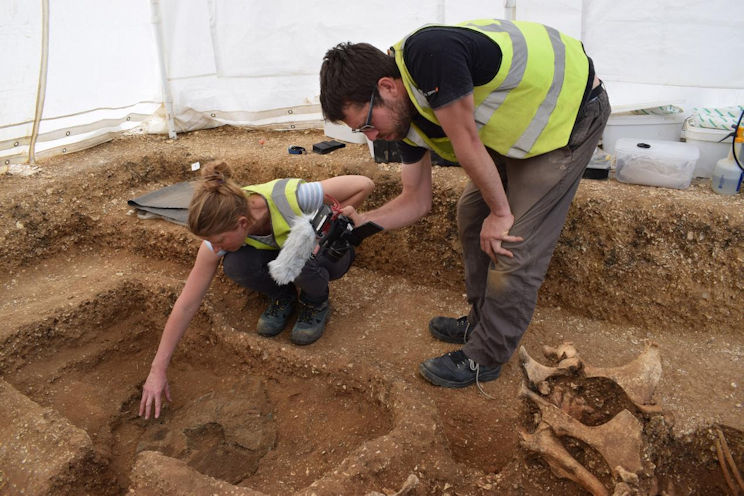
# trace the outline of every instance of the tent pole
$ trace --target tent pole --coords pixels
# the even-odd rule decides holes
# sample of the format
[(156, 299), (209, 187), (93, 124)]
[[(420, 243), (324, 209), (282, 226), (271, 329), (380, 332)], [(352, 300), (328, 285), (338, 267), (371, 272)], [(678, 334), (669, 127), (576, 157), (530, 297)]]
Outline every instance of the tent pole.
[(152, 14), (151, 21), (154, 27), (157, 47), (160, 70), (162, 95), (164, 103), (168, 128), (168, 134), (171, 139), (176, 139), (175, 125), (173, 114), (173, 104), (169, 84), (166, 63), (165, 48), (162, 31), (162, 20), (159, 0), (151, 0), (151, 12)]
[(505, 10), (505, 16), (506, 20), (516, 20), (516, 8), (517, 0), (505, 0), (504, 4)]
[(49, 39), (49, 0), (42, 0), (42, 31), (41, 58), (38, 82), (36, 104), (34, 120), (29, 144), (28, 155), (29, 164), (35, 164), (35, 146), (37, 139), (44, 106), (47, 78)]

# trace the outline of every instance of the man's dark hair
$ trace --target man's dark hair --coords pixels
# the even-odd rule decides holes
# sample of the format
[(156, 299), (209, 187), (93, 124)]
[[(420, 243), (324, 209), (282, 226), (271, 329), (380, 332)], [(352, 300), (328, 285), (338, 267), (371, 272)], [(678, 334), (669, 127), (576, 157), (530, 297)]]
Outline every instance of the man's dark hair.
[(320, 97), (321, 107), (325, 118), (332, 122), (337, 122), (344, 118), (343, 108), (349, 104), (357, 104), (362, 105), (370, 100), (372, 92), (377, 91), (376, 87), (379, 79), (383, 77), (400, 77), (400, 72), (393, 58), (372, 45), (365, 43), (359, 43), (353, 44), (348, 42), (339, 44), (327, 51), (324, 57), (320, 72)]

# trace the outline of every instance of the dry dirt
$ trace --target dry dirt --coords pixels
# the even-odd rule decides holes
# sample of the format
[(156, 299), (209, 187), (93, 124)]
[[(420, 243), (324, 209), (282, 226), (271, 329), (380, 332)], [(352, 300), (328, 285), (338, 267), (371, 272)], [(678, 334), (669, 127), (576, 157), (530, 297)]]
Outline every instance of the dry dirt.
[[(127, 205), (127, 200), (176, 182), (196, 179), (190, 163), (224, 157), (246, 185), (285, 176), (315, 180), (347, 172), (371, 176), (378, 186), (363, 209), (379, 205), (399, 192), (399, 165), (375, 163), (365, 145), (351, 145), (327, 155), (288, 155), (289, 144), (307, 148), (327, 138), (319, 131), (277, 133), (226, 127), (181, 135), (176, 141), (159, 136), (128, 136), (86, 151), (45, 160), (33, 176), (0, 175), (0, 284), (4, 291), (0, 307), (0, 495), (235, 494), (394, 494), (412, 473), (419, 481), (409, 494), (587, 495), (577, 484), (557, 478), (542, 459), (519, 446), (519, 432), (535, 428), (535, 408), (518, 396), (523, 374), (516, 354), (497, 380), (483, 385), (489, 399), (474, 387), (459, 391), (432, 387), (416, 374), (420, 361), (456, 348), (431, 338), (426, 325), (433, 315), (459, 316), (467, 310), (454, 220), (455, 204), (466, 178), (460, 168), (434, 168), (435, 198), (431, 215), (408, 229), (378, 235), (365, 241), (348, 276), (331, 284), (332, 313), (324, 338), (306, 348), (292, 345), (286, 332), (271, 340), (257, 336), (253, 328), (265, 302), (219, 275), (168, 370), (173, 398), (159, 421), (138, 418), (139, 395), (165, 321), (190, 268), (199, 243), (185, 228), (159, 220), (140, 220)], [(649, 494), (730, 494), (714, 446), (717, 428), (721, 428), (740, 471), (744, 466), (744, 199), (717, 197), (702, 180), (681, 191), (583, 179), (554, 256), (535, 316), (521, 344), (543, 364), (542, 346), (572, 341), (588, 364), (617, 367), (636, 358), (650, 341), (659, 345), (663, 373), (654, 397), (663, 413), (645, 414), (631, 405), (620, 387), (608, 381), (576, 377), (567, 387), (586, 397), (598, 426), (627, 408), (643, 423), (644, 471), (640, 480)], [(566, 448), (611, 489), (611, 470), (590, 447), (566, 437)]]

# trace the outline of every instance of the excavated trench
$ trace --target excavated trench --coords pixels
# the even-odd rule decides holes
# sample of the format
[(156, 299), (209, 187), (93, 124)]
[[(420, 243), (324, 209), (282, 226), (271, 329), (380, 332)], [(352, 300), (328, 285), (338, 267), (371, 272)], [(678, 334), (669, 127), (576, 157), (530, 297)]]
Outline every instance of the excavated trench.
[[(171, 304), (161, 288), (147, 289), (136, 281), (126, 281), (63, 313), (19, 328), (19, 339), (33, 339), (35, 347), (19, 356), (3, 355), (5, 381), (36, 403), (52, 408), (59, 416), (88, 434), (97, 458), (104, 460), (98, 481), (79, 481), (79, 490), (102, 489), (111, 494), (126, 493), (134, 459), (142, 451), (154, 451), (181, 460), (200, 473), (235, 484), (242, 484), (276, 493), (307, 486), (365, 442), (390, 432), (392, 425), (391, 411), (371, 395), (376, 388), (328, 387), (336, 379), (319, 371), (308, 377), (287, 373), (281, 359), (262, 360), (264, 366), (251, 368), (246, 355), (222, 343), (213, 329), (217, 314), (207, 310), (193, 322), (190, 335), (173, 360), (171, 388), (178, 393), (173, 403), (167, 404), (159, 420), (147, 421), (138, 417), (141, 382)], [(301, 462), (285, 463), (293, 456), (302, 456)], [(317, 429), (318, 425), (330, 425), (334, 429)], [(11, 483), (10, 490), (24, 489)], [(72, 472), (68, 479), (78, 479)]]
[[(365, 173), (378, 185), (366, 208), (380, 204), (397, 193), (397, 168), (372, 162), (365, 150), (351, 146), (330, 156), (285, 157), (287, 142), (311, 148), (322, 133), (287, 135), (228, 129), (184, 135), (175, 143), (154, 137), (131, 137), (43, 164), (43, 172), (26, 178), (3, 177), (1, 282), (6, 296), (0, 306), (0, 412), (0, 494), (217, 494), (394, 494), (409, 480), (407, 494), (588, 494), (581, 484), (557, 477), (544, 457), (520, 444), (520, 431), (534, 434), (547, 414), (519, 394), (523, 371), (516, 355), (505, 367), (500, 380), (482, 385), (485, 391), (435, 389), (416, 375), (418, 362), (454, 348), (430, 339), (425, 325), (433, 314), (458, 315), (466, 310), (458, 247), (452, 223), (455, 201), (465, 179), (458, 168), (436, 168), (433, 214), (411, 228), (366, 240), (349, 275), (332, 284), (332, 315), (324, 338), (309, 347), (293, 347), (285, 333), (274, 339), (259, 338), (252, 330), (264, 302), (219, 275), (174, 357), (168, 375), (173, 398), (157, 421), (138, 417), (139, 396), (166, 319), (190, 267), (198, 242), (181, 227), (158, 220), (140, 221), (126, 206), (127, 198), (193, 177), (185, 165), (217, 156), (230, 160), (245, 184), (283, 176), (299, 176), (312, 180), (343, 173)], [(563, 410), (588, 427), (603, 426), (626, 410), (640, 423), (642, 444), (638, 494), (727, 494), (737, 477), (716, 450), (723, 435), (734, 467), (744, 468), (744, 383), (744, 340), (739, 306), (744, 289), (744, 199), (726, 205), (699, 186), (685, 193), (607, 183), (582, 183), (558, 247), (533, 321), (522, 343), (538, 361), (542, 347), (572, 341), (591, 365), (616, 368), (633, 361), (650, 341), (659, 345), (662, 375), (654, 390), (655, 413), (637, 408), (615, 381), (581, 376), (550, 378), (542, 386)], [(564, 449), (611, 491), (618, 478), (596, 447), (577, 436), (563, 436)]]

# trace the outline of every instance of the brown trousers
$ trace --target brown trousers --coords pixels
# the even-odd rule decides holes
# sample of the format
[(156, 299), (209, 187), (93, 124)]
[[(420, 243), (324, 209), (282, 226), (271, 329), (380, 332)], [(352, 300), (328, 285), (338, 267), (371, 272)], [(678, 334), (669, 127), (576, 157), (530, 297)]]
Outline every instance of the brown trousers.
[(457, 204), (458, 230), (463, 249), (467, 296), (472, 307), (469, 316), (471, 327), (468, 341), (463, 349), (468, 357), (485, 366), (496, 366), (507, 362), (517, 347), (531, 320), (537, 300), (538, 291), (545, 277), (554, 248), (559, 237), (570, 205), (584, 171), (596, 148), (610, 113), (610, 107), (607, 93), (603, 89), (596, 97), (585, 104), (578, 117), (567, 146), (542, 155), (526, 159), (511, 159), (488, 149), (498, 168), (515, 222), (509, 234), (525, 238), (522, 242), (502, 244), (514, 254), (513, 258), (499, 256), (496, 264), (480, 249), (480, 233), (483, 221), (490, 211), (480, 192), (471, 181), (466, 187)]

